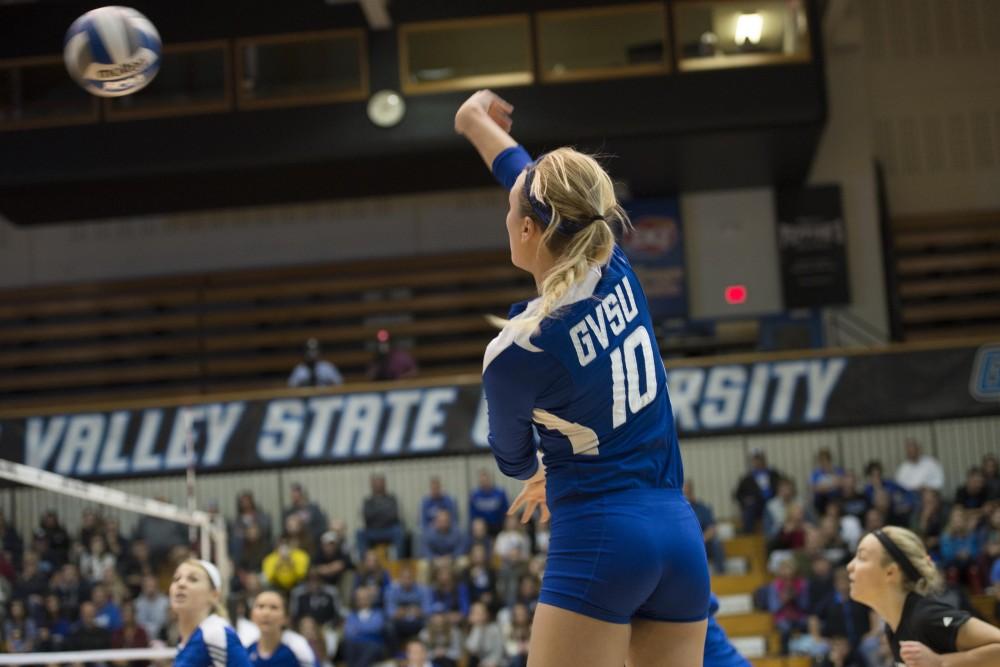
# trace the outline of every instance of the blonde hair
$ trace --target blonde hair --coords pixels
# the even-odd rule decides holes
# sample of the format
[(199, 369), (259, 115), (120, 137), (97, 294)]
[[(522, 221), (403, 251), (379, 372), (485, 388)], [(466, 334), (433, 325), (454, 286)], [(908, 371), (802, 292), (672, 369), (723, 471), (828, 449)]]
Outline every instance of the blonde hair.
[[(211, 612), (221, 617), (227, 621), (231, 620), (230, 619), (228, 612), (221, 599), (222, 591), (218, 590), (219, 598), (212, 602)], [(187, 565), (194, 566), (204, 572), (212, 590), (216, 590), (209, 573), (198, 559), (192, 558), (188, 558), (178, 565), (178, 569), (182, 565)]]
[(625, 228), (629, 226), (628, 216), (616, 199), (613, 181), (594, 157), (564, 146), (546, 154), (529, 168), (530, 197), (551, 211), (550, 220), (544, 220), (523, 191), (519, 194), (522, 215), (530, 218), (543, 230), (542, 241), (555, 259), (555, 263), (541, 283), (539, 307), (530, 315), (517, 322), (532, 329), (558, 310), (558, 303), (590, 269), (605, 265), (610, 259), (615, 243), (613, 226)]
[[(931, 559), (921, 539), (913, 532), (904, 528), (893, 526), (887, 526), (881, 529), (884, 534), (888, 536), (915, 568), (920, 575), (920, 579), (915, 582), (904, 576), (903, 581), (903, 589), (907, 592), (915, 592), (921, 595), (929, 595), (943, 590), (944, 585), (943, 578)], [(896, 562), (883, 546), (884, 553), (881, 564), (885, 567)]]

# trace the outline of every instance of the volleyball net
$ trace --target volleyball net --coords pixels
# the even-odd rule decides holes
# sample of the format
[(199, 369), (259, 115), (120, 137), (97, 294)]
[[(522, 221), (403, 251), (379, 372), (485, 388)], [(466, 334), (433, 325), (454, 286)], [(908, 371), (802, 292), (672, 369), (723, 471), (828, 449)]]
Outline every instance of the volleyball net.
[[(222, 599), (226, 599), (231, 572), (226, 529), (223, 518), (191, 507), (184, 508), (172, 504), (101, 485), (86, 482), (0, 458), (0, 479), (82, 501), (82, 505), (98, 505), (122, 512), (129, 512), (174, 522), (191, 527), (200, 558), (215, 562), (222, 576)], [(0, 653), (0, 665), (78, 664), (101, 665), (124, 664), (131, 661), (171, 664), (177, 650), (161, 646), (151, 648), (90, 651), (67, 651), (36, 653)]]

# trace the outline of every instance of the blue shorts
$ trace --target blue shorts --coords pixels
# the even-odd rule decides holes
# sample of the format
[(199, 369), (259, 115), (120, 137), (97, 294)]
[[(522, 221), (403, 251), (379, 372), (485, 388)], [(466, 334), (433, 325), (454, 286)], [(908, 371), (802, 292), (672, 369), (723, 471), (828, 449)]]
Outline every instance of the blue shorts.
[(636, 618), (670, 622), (693, 622), (707, 619), (709, 610), (710, 581), (702, 532), (694, 512), (679, 489), (635, 489), (561, 501), (553, 508), (550, 543), (539, 601), (607, 622), (625, 624)]

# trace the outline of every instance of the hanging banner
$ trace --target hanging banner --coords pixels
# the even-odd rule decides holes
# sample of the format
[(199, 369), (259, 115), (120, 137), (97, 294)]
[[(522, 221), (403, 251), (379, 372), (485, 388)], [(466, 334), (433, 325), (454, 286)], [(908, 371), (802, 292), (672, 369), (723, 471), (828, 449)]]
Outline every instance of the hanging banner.
[(632, 232), (624, 236), (622, 246), (643, 287), (649, 306), (651, 316), (654, 322), (670, 318), (685, 318), (688, 310), (685, 259), (682, 228), (676, 199), (634, 199), (625, 205), (633, 226)]
[[(81, 478), (103, 478), (183, 472), (189, 462), (185, 446), (190, 431), (198, 470), (206, 472), (478, 452), (488, 451), (486, 406), (478, 383), (418, 387), (388, 387), (384, 390), (282, 396), (269, 399), (210, 401), (198, 404), (16, 417), (0, 419), (0, 456), (32, 467)], [(1000, 348), (999, 344), (975, 348), (928, 349), (846, 356), (811, 356), (698, 366), (668, 367), (669, 392), (680, 438), (738, 433), (842, 427), (1000, 414)]]
[(848, 304), (850, 300), (846, 246), (846, 230), (842, 212), (840, 187), (836, 185), (825, 185), (778, 191), (776, 197), (777, 222), (776, 229), (785, 309), (806, 308)]

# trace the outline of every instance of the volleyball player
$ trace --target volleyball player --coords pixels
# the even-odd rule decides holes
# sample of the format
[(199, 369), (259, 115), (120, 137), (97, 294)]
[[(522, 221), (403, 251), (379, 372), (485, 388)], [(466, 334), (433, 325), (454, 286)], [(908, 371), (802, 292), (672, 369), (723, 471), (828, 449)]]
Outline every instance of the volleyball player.
[(250, 663), (255, 667), (320, 667), (317, 659), (307, 640), (301, 635), (286, 628), (289, 619), (285, 598), (277, 591), (265, 590), (255, 596), (251, 610), (250, 619), (260, 632), (259, 638), (247, 648)]
[[(536, 509), (552, 517), (550, 547), (529, 648), (529, 666), (650, 665), (701, 667), (709, 605), (709, 578), (701, 531), (692, 509), (682, 495), (683, 470), (662, 364), (644, 294), (614, 235), (629, 222), (615, 196), (611, 178), (591, 156), (563, 147), (533, 160), (509, 135), (512, 107), (489, 90), (474, 93), (457, 111), (454, 128), (471, 142), (499, 182), (509, 190), (506, 224), (513, 264), (533, 274), (540, 296), (512, 307), (509, 320), (485, 351), (483, 377), (492, 450), (502, 473), (525, 482), (511, 509), (528, 520)], [(541, 436), (536, 448), (533, 429)]]
[(885, 622), (887, 636), (896, 664), (908, 667), (997, 667), (1000, 663), (1000, 629), (973, 617), (969, 613), (928, 596), (942, 589), (942, 579), (920, 539), (912, 531), (890, 526), (873, 532), (863, 538), (852, 561), (847, 566), (851, 584), (850, 593), (851, 598), (872, 608)]
[(704, 654), (704, 667), (751, 667), (751, 663), (736, 650), (729, 640), (724, 630), (718, 623), (715, 616), (719, 608), (718, 600), (713, 593), (710, 599), (710, 614), (707, 627)]
[(169, 591), (171, 609), (176, 615), (180, 639), (177, 656), (174, 663), (175, 667), (250, 667), (248, 657), (236, 633), (226, 620), (227, 614), (220, 600), (221, 588), (221, 577), (219, 571), (212, 563), (202, 560), (188, 559), (181, 563), (175, 571)]

